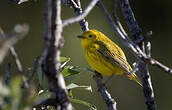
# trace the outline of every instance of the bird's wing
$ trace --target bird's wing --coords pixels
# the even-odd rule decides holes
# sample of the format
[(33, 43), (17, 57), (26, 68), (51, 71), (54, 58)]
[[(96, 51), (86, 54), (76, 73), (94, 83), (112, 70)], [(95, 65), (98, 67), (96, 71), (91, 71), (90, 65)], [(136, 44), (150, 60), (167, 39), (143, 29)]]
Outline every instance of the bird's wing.
[(130, 70), (130, 67), (126, 59), (124, 54), (120, 48), (116, 45), (114, 45), (110, 47), (107, 46), (109, 45), (105, 45), (105, 44), (101, 42), (101, 44), (99, 44), (99, 48), (96, 49), (99, 54), (107, 61), (113, 65), (120, 67), (121, 69), (127, 72), (131, 71)]

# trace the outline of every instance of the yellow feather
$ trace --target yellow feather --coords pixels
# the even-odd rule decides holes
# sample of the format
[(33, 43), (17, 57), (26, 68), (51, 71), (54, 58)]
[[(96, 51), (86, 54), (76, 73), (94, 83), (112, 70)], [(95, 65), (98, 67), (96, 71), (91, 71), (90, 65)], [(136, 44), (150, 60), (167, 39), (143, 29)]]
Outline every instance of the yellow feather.
[[(132, 69), (127, 61), (127, 60), (124, 53), (121, 48), (107, 37), (102, 33), (96, 30), (93, 30), (93, 29), (83, 33), (82, 36), (80, 36), (82, 42), (82, 46), (84, 50), (84, 54), (88, 63), (91, 67), (93, 69), (103, 75), (122, 75), (126, 72), (130, 72)], [(142, 85), (135, 73), (131, 73), (133, 74), (127, 75), (129, 79), (135, 80), (139, 85)]]

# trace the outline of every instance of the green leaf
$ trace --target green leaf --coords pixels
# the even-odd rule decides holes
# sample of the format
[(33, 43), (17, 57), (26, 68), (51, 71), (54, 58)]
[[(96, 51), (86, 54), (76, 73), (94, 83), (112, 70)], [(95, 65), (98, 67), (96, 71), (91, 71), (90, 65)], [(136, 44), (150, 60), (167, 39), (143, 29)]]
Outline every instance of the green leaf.
[(76, 103), (89, 107), (89, 110), (97, 110), (96, 106), (89, 103), (88, 102), (76, 99), (70, 98), (70, 101), (74, 103)]
[(20, 76), (16, 76), (15, 78), (14, 76), (10, 83), (11, 92), (12, 100), (11, 106), (12, 110), (18, 110), (19, 108), (19, 106), (21, 102), (20, 101), (22, 100), (20, 100), (22, 96), (22, 89), (21, 88), (22, 80)]
[(70, 60), (70, 58), (64, 57), (60, 57), (61, 67), (62, 69)]
[(72, 89), (79, 88), (92, 92), (92, 90), (91, 86), (82, 86), (72, 83), (68, 85), (67, 88), (68, 89)]
[(73, 98), (72, 90), (70, 88), (68, 91), (68, 96), (71, 98)]
[(79, 72), (92, 72), (95, 73), (93, 72), (95, 71), (90, 68), (84, 68), (77, 66), (70, 66), (73, 67), (72, 69)]
[(69, 60), (71, 58), (64, 57), (60, 57), (60, 62), (63, 63)]
[(78, 68), (75, 66), (65, 66), (62, 71), (63, 77), (65, 77), (73, 75), (80, 73), (80, 71), (76, 69)]
[(14, 77), (11, 81), (10, 85), (12, 96), (15, 98), (19, 98), (21, 95), (21, 88), (22, 80), (20, 76), (15, 76), (17, 77)]

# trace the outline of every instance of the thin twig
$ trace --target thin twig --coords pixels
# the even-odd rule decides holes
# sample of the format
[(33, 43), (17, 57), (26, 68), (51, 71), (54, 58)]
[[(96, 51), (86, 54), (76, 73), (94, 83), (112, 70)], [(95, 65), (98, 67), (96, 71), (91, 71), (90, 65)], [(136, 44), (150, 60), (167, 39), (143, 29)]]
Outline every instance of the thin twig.
[[(98, 1), (99, 0), (92, 0), (87, 7), (83, 12), (83, 13), (75, 17), (73, 17), (63, 21), (63, 27), (67, 26), (68, 25), (73, 23), (78, 22), (85, 18), (94, 7)], [(78, 9), (78, 8), (77, 7), (77, 9)]]
[(0, 64), (3, 60), (3, 59), (5, 56), (9, 48), (14, 45), (17, 41), (21, 39), (28, 33), (29, 27), (29, 26), (25, 24), (23, 25), (19, 25), (19, 24), (15, 26), (13, 30), (9, 33), (8, 34), (4, 34), (3, 30), (1, 28), (0, 31), (0, 52), (1, 50), (0, 59)]
[(147, 50), (147, 54), (150, 59), (151, 57), (151, 43), (149, 41), (146, 46)]
[(32, 81), (35, 74), (38, 70), (38, 69), (40, 66), (42, 62), (43, 61), (39, 58), (41, 57), (37, 57), (34, 62), (33, 69), (31, 74), (28, 80), (28, 82), (31, 82)]
[(70, 1), (70, 5), (75, 9), (80, 9), (80, 5), (79, 5), (73, 0), (68, 0)]
[(10, 75), (11, 69), (11, 65), (12, 64), (8, 63), (6, 71), (6, 78), (5, 82), (8, 86)]
[(133, 52), (138, 54), (138, 52), (133, 45), (132, 41), (130, 40), (126, 34), (125, 35), (122, 33), (125, 33), (120, 30), (123, 28), (119, 28), (118, 25), (116, 25), (109, 13), (104, 6), (101, 0), (99, 0), (98, 4), (97, 2), (98, 5), (105, 14), (107, 19), (111, 26), (114, 31), (115, 31), (118, 36), (123, 42), (123, 43), (133, 51), (135, 51)]
[(35, 74), (38, 70), (38, 69), (41, 65), (43, 62), (43, 61), (46, 57), (47, 53), (47, 48), (45, 44), (45, 47), (44, 47), (42, 52), (40, 56), (36, 58), (36, 61), (35, 59), (33, 69), (28, 81), (31, 82), (32, 81)]
[[(75, 0), (77, 5), (78, 5), (79, 8), (72, 7), (74, 8), (74, 11), (76, 15), (77, 16), (81, 15), (83, 13), (81, 5), (80, 0)], [(89, 30), (88, 26), (88, 22), (84, 19), (83, 19), (79, 21), (79, 23), (83, 32)], [(68, 0), (70, 1), (72, 0)]]
[(158, 67), (171, 75), (172, 75), (172, 69), (168, 67), (165, 65), (164, 65), (155, 59), (151, 58), (147, 58), (149, 59), (145, 59), (145, 63), (146, 62), (154, 66)]
[(10, 52), (15, 62), (17, 68), (19, 72), (23, 72), (23, 69), (21, 63), (15, 50), (13, 46), (11, 47), (10, 48)]
[[(15, 50), (13, 46), (10, 47), (10, 52), (13, 57), (13, 58), (15, 61), (16, 66), (19, 72), (22, 72), (23, 71), (22, 66), (18, 57), (17, 52), (16, 54)], [(9, 37), (5, 35), (3, 30), (1, 28), (0, 30), (0, 34), (3, 38), (7, 37)]]
[(99, 73), (95, 72), (95, 76), (94, 74), (93, 78), (95, 81), (99, 90), (99, 91), (104, 99), (105, 103), (107, 104), (108, 110), (117, 110), (116, 106), (116, 102), (115, 101), (111, 96), (109, 92), (107, 90), (104, 83), (102, 81), (101, 77), (102, 77)]
[(140, 48), (131, 41), (127, 34), (124, 30), (121, 24), (118, 19), (116, 19), (118, 23), (120, 26), (119, 28), (117, 24), (116, 25), (109, 13), (104, 6), (101, 0), (99, 0), (98, 5), (105, 14), (107, 19), (111, 26), (114, 31), (115, 31), (117, 35), (124, 44), (126, 46), (130, 49), (131, 49), (131, 51), (135, 56), (140, 58), (145, 57), (147, 58), (146, 54), (144, 54)]
[(113, 13), (114, 19), (118, 27), (122, 33), (126, 36), (127, 36), (127, 34), (124, 29), (120, 21), (118, 15), (117, 17), (117, 12), (118, 0), (114, 0), (114, 12)]
[[(20, 74), (22, 74), (22, 78), (24, 85), (24, 87), (28, 88), (29, 86), (28, 82), (26, 78), (23, 73), (23, 69), (21, 63), (15, 50), (13, 46), (10, 47), (10, 52), (15, 62), (17, 69)], [(26, 35), (27, 34), (29, 29), (28, 25), (24, 24), (25, 25), (16, 25), (14, 31), (7, 36), (11, 35), (16, 36), (15, 34), (19, 33), (20, 31), (20, 35), (21, 37)], [(18, 35), (19, 37), (19, 34)]]
[(25, 2), (32, 1), (30, 0), (9, 0), (15, 3), (20, 4)]
[(23, 76), (23, 71), (22, 66), (19, 59), (17, 54), (13, 46), (13, 44), (15, 44), (18, 40), (22, 38), (27, 34), (29, 30), (29, 26), (27, 24), (19, 25), (19, 24), (15, 26), (13, 30), (9, 33), (8, 34), (4, 34), (2, 28), (1, 31), (0, 37), (4, 38), (5, 39), (10, 39), (11, 37), (12, 41), (8, 44), (9, 46), (11, 55), (12, 55), (16, 65), (17, 69), (20, 74), (22, 74), (22, 79), (24, 84), (26, 88), (28, 88), (28, 84), (29, 85), (24, 75)]

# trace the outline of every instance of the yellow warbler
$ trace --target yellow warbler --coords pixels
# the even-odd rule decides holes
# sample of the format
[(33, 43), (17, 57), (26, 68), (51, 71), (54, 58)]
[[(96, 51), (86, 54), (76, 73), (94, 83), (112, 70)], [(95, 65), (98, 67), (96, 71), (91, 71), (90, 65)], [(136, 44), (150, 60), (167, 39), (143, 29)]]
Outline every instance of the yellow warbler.
[[(88, 63), (91, 67), (93, 69), (103, 75), (122, 75), (127, 72), (131, 72), (132, 69), (127, 61), (126, 57), (121, 48), (107, 37), (102, 33), (96, 30), (92, 29), (83, 33), (82, 35), (78, 36), (81, 40), (83, 49), (84, 49), (84, 54)], [(140, 81), (137, 77), (135, 73), (131, 73), (126, 75), (130, 78), (129, 79), (135, 80), (139, 85), (142, 85)]]

